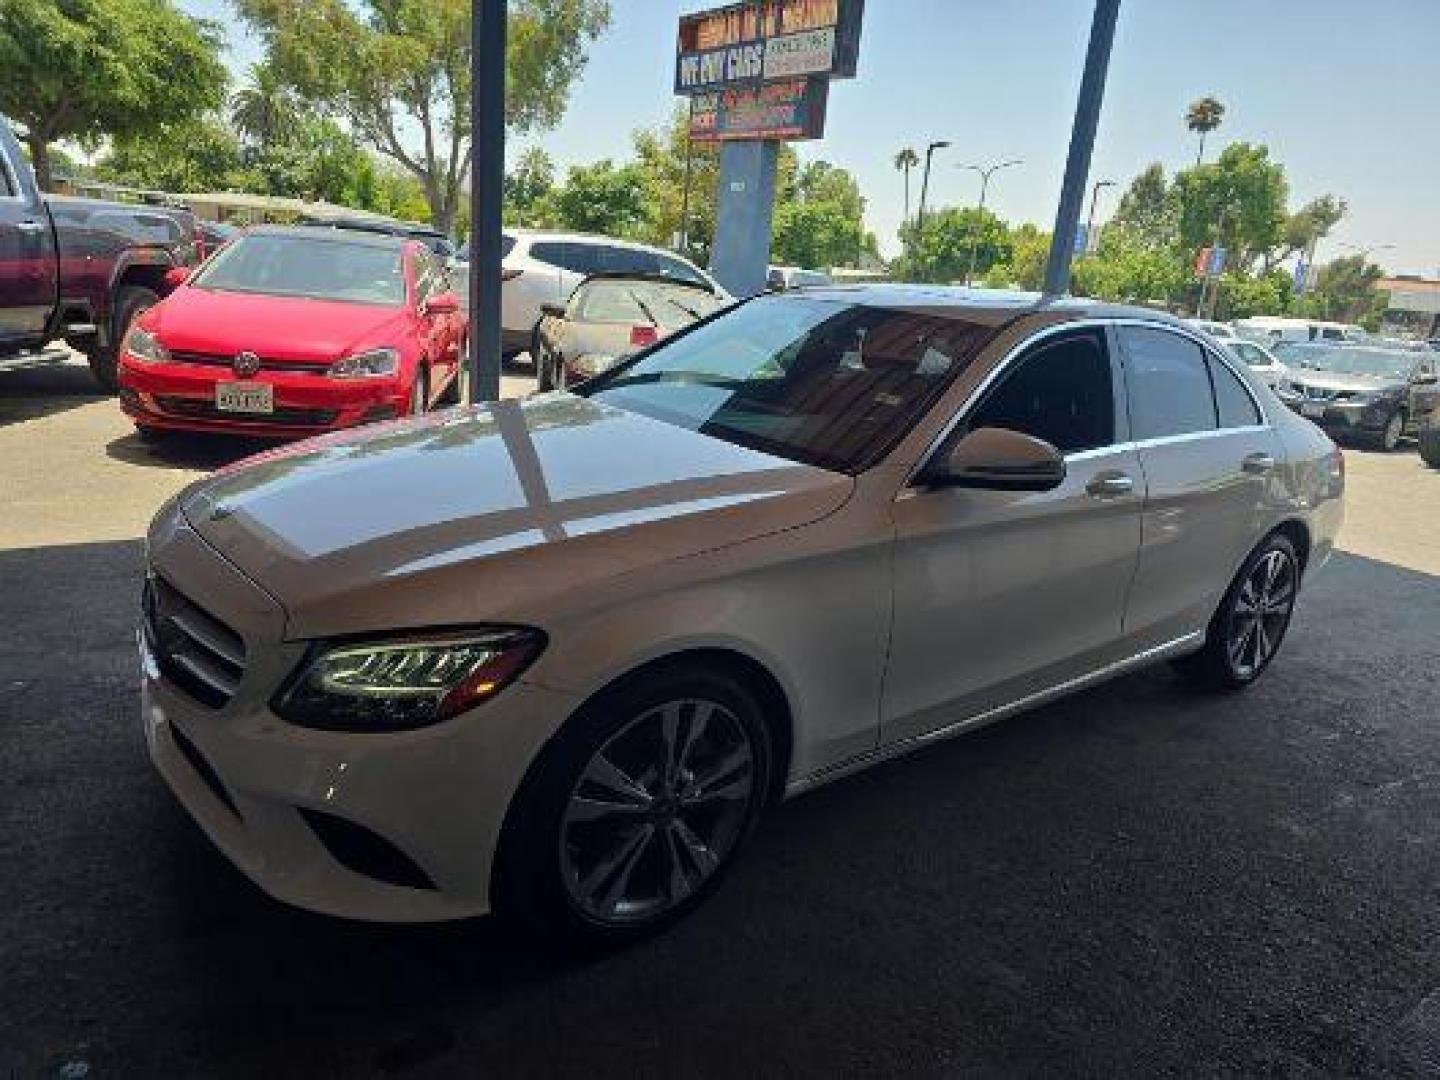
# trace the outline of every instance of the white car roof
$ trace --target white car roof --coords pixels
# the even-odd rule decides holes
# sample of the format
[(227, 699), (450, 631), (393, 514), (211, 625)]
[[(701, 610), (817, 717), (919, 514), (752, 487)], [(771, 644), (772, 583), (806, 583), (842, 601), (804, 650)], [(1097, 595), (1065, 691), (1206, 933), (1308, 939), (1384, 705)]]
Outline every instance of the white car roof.
[(601, 245), (650, 252), (685, 259), (671, 251), (653, 246), (597, 234), (591, 234), (506, 227), (503, 231), (519, 240), (527, 240), (533, 242), (559, 242), (598, 246)]

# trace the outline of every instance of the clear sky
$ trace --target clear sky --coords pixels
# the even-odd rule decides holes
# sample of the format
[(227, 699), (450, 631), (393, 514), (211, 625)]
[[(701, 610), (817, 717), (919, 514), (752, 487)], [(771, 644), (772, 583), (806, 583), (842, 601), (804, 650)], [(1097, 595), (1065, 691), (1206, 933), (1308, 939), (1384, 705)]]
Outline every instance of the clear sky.
[[(1209, 93), (1228, 106), (1224, 124), (1207, 142), (1207, 159), (1233, 140), (1263, 141), (1288, 170), (1292, 207), (1326, 192), (1345, 198), (1351, 211), (1319, 253), (1322, 260), (1346, 253), (1340, 242), (1379, 247), (1371, 257), (1392, 271), (1440, 274), (1440, 0), (1124, 0), (1091, 177), (1126, 182), (1153, 160), (1171, 170), (1193, 163), (1197, 141), (1182, 125), (1186, 103)], [(903, 209), (903, 184), (892, 163), (897, 149), (947, 138), (953, 146), (936, 154), (930, 205), (969, 204), (977, 197), (979, 177), (956, 166), (1021, 157), (1023, 165), (995, 175), (987, 203), (1005, 218), (1050, 226), (1053, 220), (1093, 4), (1091, 0), (868, 0), (858, 78), (832, 84), (826, 139), (797, 145), (803, 158), (822, 157), (855, 173), (868, 200), (867, 223), (890, 252)], [(679, 13), (717, 5), (702, 0), (612, 0), (613, 27), (591, 50), (589, 66), (560, 128), (535, 138), (561, 165), (629, 154), (631, 130), (662, 121), (671, 113), (674, 36)], [(258, 54), (222, 0), (184, 0), (183, 7), (227, 24), (237, 71)], [(1118, 193), (1102, 191), (1099, 218), (1105, 219)]]

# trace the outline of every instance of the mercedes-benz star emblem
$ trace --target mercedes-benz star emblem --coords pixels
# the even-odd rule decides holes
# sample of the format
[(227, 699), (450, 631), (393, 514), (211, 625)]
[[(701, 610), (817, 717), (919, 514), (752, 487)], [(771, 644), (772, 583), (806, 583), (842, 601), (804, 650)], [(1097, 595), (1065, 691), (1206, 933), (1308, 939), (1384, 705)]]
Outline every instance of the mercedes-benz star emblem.
[(260, 370), (261, 364), (260, 358), (256, 353), (249, 351), (242, 351), (237, 353), (232, 362), (232, 368), (236, 376), (243, 378), (248, 378), (253, 376)]

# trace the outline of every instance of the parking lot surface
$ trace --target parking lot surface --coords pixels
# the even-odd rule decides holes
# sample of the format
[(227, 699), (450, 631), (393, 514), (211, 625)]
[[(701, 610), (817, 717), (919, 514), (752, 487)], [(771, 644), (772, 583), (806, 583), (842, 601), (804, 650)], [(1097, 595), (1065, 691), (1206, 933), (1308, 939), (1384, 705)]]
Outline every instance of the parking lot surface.
[(135, 441), (113, 401), (93, 395), (83, 366), (44, 362), (0, 371), (0, 776), (0, 1074), (98, 1076), (1008, 1074), (1380, 1073), (1433, 1076), (1440, 1068), (1440, 931), (1440, 477), (1413, 454), (1348, 453), (1349, 512), (1340, 553), (1308, 584), (1281, 659), (1248, 694), (1216, 698), (1187, 691), (1164, 667), (1132, 676), (814, 793), (775, 810), (720, 895), (668, 935), (625, 952), (581, 961), (554, 955), (490, 922), (387, 929), (289, 911), (262, 894), (212, 848), (149, 768), (136, 714), (133, 637), (143, 528), (159, 502), (191, 479), (254, 448), (192, 439), (155, 452)]

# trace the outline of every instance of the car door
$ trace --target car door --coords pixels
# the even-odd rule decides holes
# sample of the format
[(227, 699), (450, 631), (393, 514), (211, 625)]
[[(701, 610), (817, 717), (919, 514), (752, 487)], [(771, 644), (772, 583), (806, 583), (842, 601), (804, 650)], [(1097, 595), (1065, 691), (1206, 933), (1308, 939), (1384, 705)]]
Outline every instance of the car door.
[(431, 393), (437, 394), (455, 373), (458, 360), (458, 335), (455, 330), (456, 315), (452, 313), (440, 313), (429, 310), (429, 301), (448, 291), (448, 280), (433, 254), (421, 244), (412, 245), (416, 286), (417, 313), (424, 342), (424, 351), (431, 364)]
[(894, 742), (916, 737), (1055, 686), (1113, 660), (1120, 650), (1125, 604), (1139, 549), (1143, 488), (1138, 458), (1128, 439), (1120, 380), (1104, 325), (1047, 331), (1009, 359), (977, 404), (936, 452), (944, 454), (959, 436), (982, 427), (1005, 427), (1047, 440), (1065, 454), (1066, 477), (1057, 488), (1044, 492), (1011, 492), (957, 488), (907, 488), (895, 502), (894, 625), (883, 707), (883, 742)]
[(12, 140), (0, 142), (0, 342), (27, 342), (42, 337), (57, 301), (57, 268), (53, 235), (45, 207), (29, 176), (17, 172), (26, 167), (16, 151), (11, 162)]
[(1189, 334), (1160, 324), (1126, 323), (1117, 327), (1133, 436), (1146, 486), (1139, 561), (1126, 617), (1128, 630), (1146, 645), (1157, 646), (1203, 631), (1246, 553), (1260, 540), (1267, 515), (1267, 496), (1282, 449), (1246, 382), (1218, 355)]

